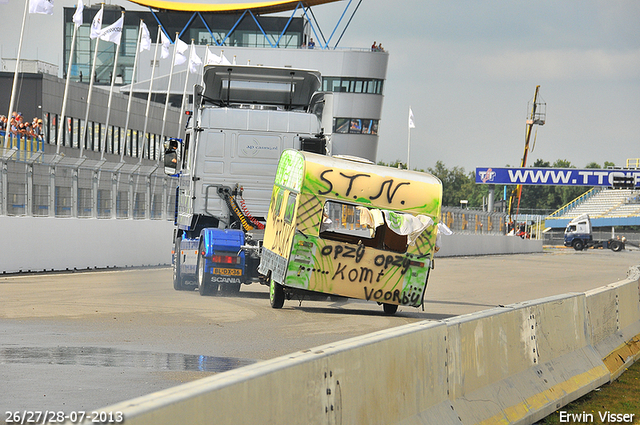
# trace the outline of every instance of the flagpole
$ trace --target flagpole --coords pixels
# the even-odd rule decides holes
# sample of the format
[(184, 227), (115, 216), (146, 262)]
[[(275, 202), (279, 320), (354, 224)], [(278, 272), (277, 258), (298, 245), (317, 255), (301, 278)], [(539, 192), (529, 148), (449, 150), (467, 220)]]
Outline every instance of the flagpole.
[(186, 104), (185, 99), (187, 90), (188, 82), (190, 71), (189, 69), (192, 58), (194, 42), (192, 38), (191, 43), (189, 58), (187, 64), (187, 68), (185, 71), (185, 81), (182, 98), (180, 113), (179, 126), (177, 136), (180, 137), (181, 135), (186, 108)]
[[(156, 45), (154, 52), (152, 69), (146, 108), (145, 113), (145, 118), (143, 132), (143, 148), (145, 145), (145, 139), (147, 136), (147, 128), (152, 91), (153, 84), (156, 65), (158, 48), (160, 43), (160, 37), (162, 28), (159, 24), (158, 29)], [(159, 154), (157, 160), (159, 163), (160, 156)]]
[[(162, 143), (164, 138), (164, 134), (168, 107), (170, 93), (173, 73), (177, 48), (177, 41), (180, 34), (176, 31), (176, 38), (174, 42), (174, 49), (172, 58), (170, 71), (168, 84), (164, 110), (163, 117), (161, 132), (160, 141)], [(143, 148), (144, 150), (144, 145)]]
[(7, 148), (9, 143), (11, 124), (11, 118), (14, 106), (17, 84), (17, 80), (20, 62), (21, 51), (22, 47), (24, 31), (29, 5), (29, 1), (25, 1), (25, 6), (22, 24), (19, 44), (18, 49), (15, 69), (11, 94), (9, 106), (9, 111), (7, 117), (7, 126), (5, 132), (4, 148)]
[[(90, 109), (92, 94), (95, 76), (94, 77), (96, 66), (97, 58), (99, 42), (100, 42), (100, 37), (95, 37), (96, 42), (93, 59), (92, 68), (90, 75), (90, 82), (87, 99), (87, 105), (85, 117), (82, 134), (80, 152), (80, 157), (83, 157), (84, 147), (86, 143), (86, 134), (88, 125), (88, 121)], [(101, 8), (103, 11), (104, 3)]]
[(409, 109), (409, 114), (408, 133), (408, 142), (407, 165), (407, 169), (410, 170), (410, 137), (411, 127), (410, 123), (411, 119), (411, 106)]
[[(124, 137), (126, 142), (129, 125), (130, 114), (131, 108), (133, 87), (135, 80), (135, 74), (136, 72), (139, 54), (139, 50), (142, 36), (142, 28), (143, 20), (141, 19), (140, 21), (138, 38), (136, 48), (136, 53), (134, 58), (134, 62), (131, 80), (130, 85), (129, 96), (128, 100), (126, 117), (124, 131)], [(120, 137), (118, 143), (118, 148), (121, 154), (121, 163), (124, 159), (124, 152), (121, 141), (122, 137)]]
[[(109, 121), (111, 109), (112, 98), (114, 83), (116, 78), (117, 64), (119, 55), (119, 51), (120, 41), (116, 45), (116, 51), (115, 55), (113, 71), (112, 70), (110, 89), (108, 102), (106, 119), (105, 128), (105, 132), (103, 145), (101, 151), (101, 160), (105, 159), (104, 158), (104, 154), (106, 150), (106, 145), (108, 140), (109, 128)], [(124, 10), (121, 16), (124, 17)]]
[(86, 134), (88, 125), (88, 121), (91, 103), (92, 93), (94, 83), (95, 75), (95, 71), (97, 59), (98, 47), (100, 38), (96, 38), (96, 43), (94, 52), (92, 68), (90, 76), (90, 82), (87, 99), (87, 104), (83, 129), (81, 141), (80, 156), (81, 158), (83, 155), (84, 147), (86, 143)]
[(59, 121), (59, 125), (58, 134), (56, 141), (56, 155), (59, 155), (60, 151), (61, 141), (63, 136), (63, 132), (65, 124), (65, 117), (68, 94), (69, 85), (74, 52), (78, 26), (74, 24), (74, 29), (70, 51), (69, 60), (67, 71), (67, 75), (65, 84), (65, 88), (63, 98), (62, 109)]

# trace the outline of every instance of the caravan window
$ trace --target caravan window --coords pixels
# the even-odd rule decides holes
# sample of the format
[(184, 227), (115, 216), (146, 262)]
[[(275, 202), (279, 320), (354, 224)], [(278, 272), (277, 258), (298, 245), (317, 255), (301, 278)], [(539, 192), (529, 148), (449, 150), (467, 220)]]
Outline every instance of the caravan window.
[(281, 208), (283, 199), (283, 191), (281, 190), (279, 190), (276, 196), (276, 201), (275, 208), (274, 213), (275, 211), (275, 216), (278, 217), (280, 213)]
[(333, 201), (327, 201), (324, 208), (323, 217), (323, 221), (321, 227), (321, 232), (333, 232), (345, 235), (349, 235), (361, 238), (371, 238), (373, 237), (366, 225), (361, 224), (360, 210), (356, 206)]
[(297, 194), (293, 192), (290, 192), (289, 194), (285, 212), (284, 216), (284, 220), (287, 224), (291, 224), (293, 220), (295, 213), (295, 207)]
[(369, 209), (363, 206), (357, 206), (334, 201), (326, 201), (323, 213), (323, 221), (320, 227), (320, 236), (327, 239), (356, 244), (362, 244), (370, 247), (402, 253), (406, 252), (407, 246), (407, 236), (397, 234), (388, 227), (384, 218), (384, 211), (377, 209)]

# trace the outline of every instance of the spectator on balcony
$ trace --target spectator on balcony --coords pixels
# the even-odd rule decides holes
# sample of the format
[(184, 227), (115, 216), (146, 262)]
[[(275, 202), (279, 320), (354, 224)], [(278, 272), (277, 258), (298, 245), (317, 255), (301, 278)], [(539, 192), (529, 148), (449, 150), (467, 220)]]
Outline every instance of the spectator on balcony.
[(0, 131), (2, 131), (6, 130), (7, 126), (7, 120), (6, 116), (2, 115), (0, 117)]
[(27, 129), (25, 123), (21, 122), (19, 122), (17, 130), (18, 135), (21, 137), (27, 136)]
[(43, 138), (43, 123), (42, 119), (35, 119), (33, 120), (37, 122), (33, 126), (33, 130), (34, 136), (40, 140), (44, 139)]
[(19, 123), (17, 119), (17, 113), (13, 112), (10, 120), (8, 123), (8, 129), (10, 133), (14, 135), (18, 133), (18, 127)]
[(28, 122), (24, 123), (26, 134), (29, 138), (34, 138), (35, 136), (32, 123)]

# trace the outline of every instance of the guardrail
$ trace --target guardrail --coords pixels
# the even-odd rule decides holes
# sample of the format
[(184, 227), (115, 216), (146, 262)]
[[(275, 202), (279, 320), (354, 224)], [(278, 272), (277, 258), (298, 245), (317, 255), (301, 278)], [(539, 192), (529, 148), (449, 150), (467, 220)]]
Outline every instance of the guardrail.
[(356, 423), (377, 424), (400, 423), (475, 424), (531, 424), (619, 375), (623, 369), (640, 357), (640, 266), (630, 268), (627, 280), (584, 293), (573, 293), (505, 306), (441, 321), (425, 321), (363, 336), (262, 362), (100, 409), (111, 412), (122, 412), (127, 424), (226, 424), (249, 423), (324, 424)]
[[(15, 148), (22, 151), (31, 153), (35, 152), (44, 152), (44, 141), (42, 137), (37, 137), (18, 134), (14, 134), (10, 133), (7, 146), (8, 149)], [(4, 147), (6, 136), (6, 132), (0, 129), (0, 147)]]
[(41, 151), (31, 151), (14, 148), (0, 150), (0, 215), (50, 217), (157, 219), (161, 220), (172, 219), (175, 205), (175, 191), (177, 179), (169, 177), (156, 164), (128, 163), (124, 162), (110, 163), (103, 160), (93, 160), (85, 158), (73, 158), (56, 155), (46, 154)]
[(456, 233), (465, 234), (487, 234), (502, 235), (506, 234), (507, 216), (503, 213), (481, 211), (451, 207), (442, 207), (440, 220)]

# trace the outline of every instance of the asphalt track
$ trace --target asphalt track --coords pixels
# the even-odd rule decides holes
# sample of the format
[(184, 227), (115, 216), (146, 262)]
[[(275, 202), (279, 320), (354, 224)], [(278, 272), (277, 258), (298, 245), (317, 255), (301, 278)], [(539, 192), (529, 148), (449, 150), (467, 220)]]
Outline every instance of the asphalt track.
[(630, 266), (640, 265), (640, 251), (593, 250), (578, 252), (568, 249), (547, 249), (541, 254), (444, 258), (436, 260), (425, 298), (424, 310), (401, 306), (395, 316), (385, 316), (378, 304), (356, 300), (287, 300), (282, 310), (270, 309), (267, 288), (257, 284), (243, 287), (239, 294), (232, 296), (219, 295), (202, 297), (195, 291), (177, 292), (172, 289), (170, 268), (89, 271), (85, 272), (11, 275), (0, 277), (0, 410), (4, 421), (8, 411), (88, 411), (244, 365), (355, 336), (423, 320), (439, 320), (503, 305), (570, 292), (581, 292), (624, 279)]

